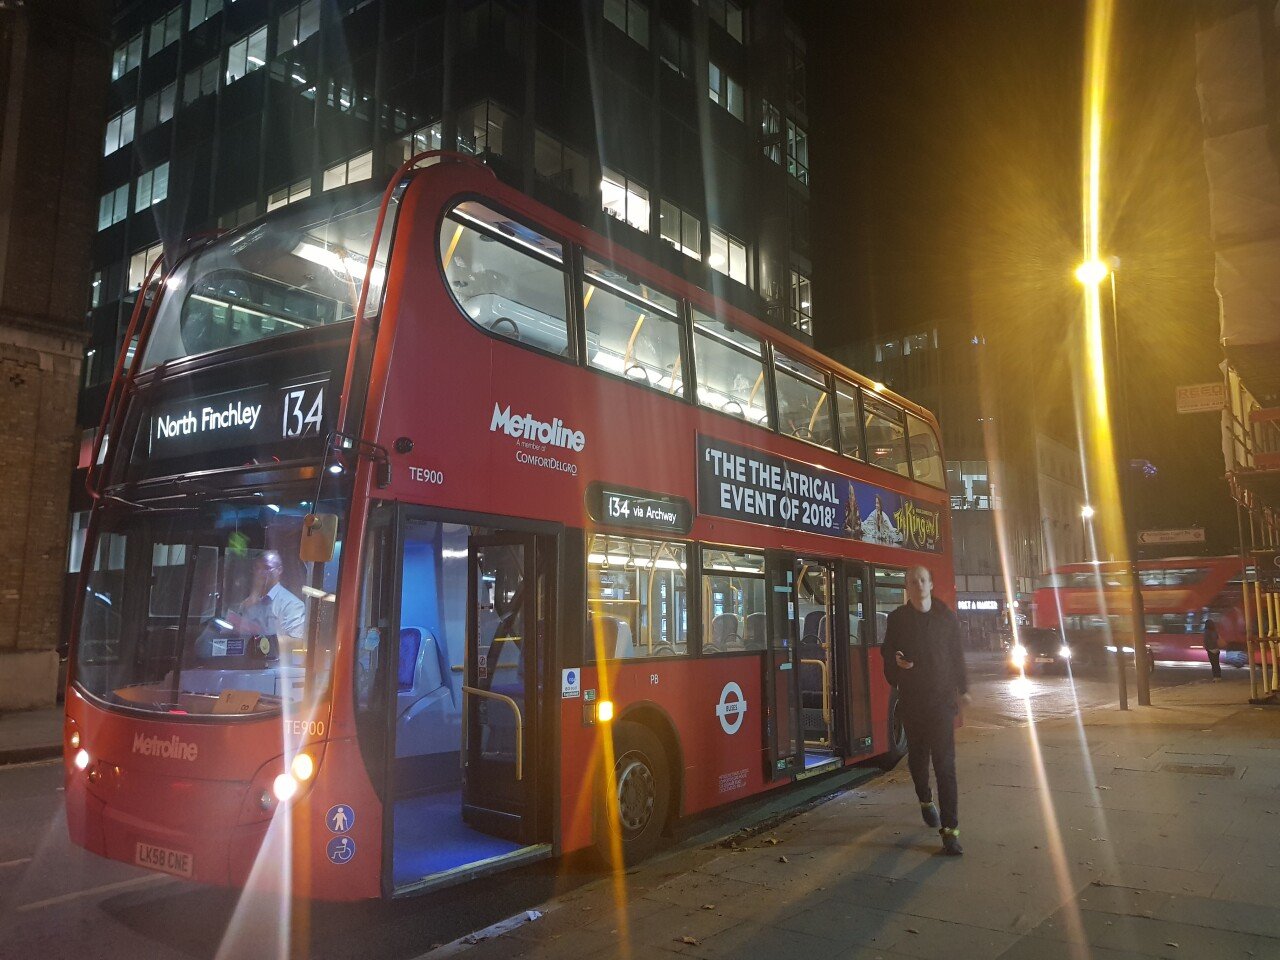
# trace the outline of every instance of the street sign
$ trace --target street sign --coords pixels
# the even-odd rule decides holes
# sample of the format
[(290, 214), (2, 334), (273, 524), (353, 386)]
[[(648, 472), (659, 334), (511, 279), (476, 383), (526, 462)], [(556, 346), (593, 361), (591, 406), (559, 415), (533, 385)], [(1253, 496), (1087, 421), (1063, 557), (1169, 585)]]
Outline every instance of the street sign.
[(1203, 528), (1186, 528), (1182, 529), (1146, 530), (1138, 532), (1138, 542), (1146, 545), (1158, 544), (1204, 543), (1205, 539), (1205, 532)]
[(1201, 384), (1176, 387), (1176, 404), (1178, 414), (1221, 411), (1225, 404), (1225, 391), (1221, 381)]

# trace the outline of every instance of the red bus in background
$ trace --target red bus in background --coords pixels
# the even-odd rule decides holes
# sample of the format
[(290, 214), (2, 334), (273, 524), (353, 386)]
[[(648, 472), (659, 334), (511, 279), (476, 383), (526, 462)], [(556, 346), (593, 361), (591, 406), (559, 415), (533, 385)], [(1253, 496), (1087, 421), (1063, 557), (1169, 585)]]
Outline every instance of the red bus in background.
[[(1208, 661), (1202, 645), (1205, 619), (1212, 617), (1218, 625), (1220, 646), (1223, 651), (1239, 651), (1239, 665), (1244, 665), (1245, 624), (1242, 606), (1242, 564), (1239, 557), (1181, 557), (1139, 561), (1137, 567), (1141, 582), (1147, 643), (1155, 661)], [(1106, 649), (1114, 653), (1116, 635), (1131, 643), (1130, 608), (1130, 576), (1128, 564), (1116, 562), (1083, 563), (1061, 566), (1045, 578), (1035, 593), (1034, 626), (1058, 628), (1072, 647), (1074, 658), (1087, 660)], [(1233, 659), (1224, 655), (1224, 663)]]
[(948, 503), (936, 422), (929, 413), (508, 187), (477, 162), (435, 154), (405, 165), (381, 197), (346, 187), (280, 210), (192, 252), (140, 296), (146, 313), (128, 369), (120, 368), (105, 419), (106, 453), (96, 470), (66, 705), (66, 808), (73, 841), (99, 854), (209, 883), (266, 887), (334, 901), (410, 894), (592, 845), (629, 863), (647, 854), (673, 820), (871, 757), (893, 764), (906, 746), (879, 660), (885, 616), (904, 601), (905, 569), (926, 564), (944, 600), (953, 600)]

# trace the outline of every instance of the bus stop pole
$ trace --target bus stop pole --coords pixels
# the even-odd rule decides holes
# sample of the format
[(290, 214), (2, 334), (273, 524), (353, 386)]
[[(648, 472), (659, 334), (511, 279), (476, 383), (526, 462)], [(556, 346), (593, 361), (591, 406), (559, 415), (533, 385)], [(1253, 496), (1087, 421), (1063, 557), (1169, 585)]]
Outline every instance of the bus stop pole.
[(1253, 619), (1251, 615), (1248, 579), (1251, 555), (1251, 546), (1246, 549), (1243, 524), (1240, 513), (1243, 508), (1237, 498), (1236, 505), (1236, 513), (1239, 549), (1242, 565), (1241, 588), (1241, 605), (1243, 614), (1247, 661), (1250, 680), (1250, 700), (1255, 703), (1259, 698), (1257, 666), (1254, 661), (1255, 653), (1255, 643), (1253, 637)]

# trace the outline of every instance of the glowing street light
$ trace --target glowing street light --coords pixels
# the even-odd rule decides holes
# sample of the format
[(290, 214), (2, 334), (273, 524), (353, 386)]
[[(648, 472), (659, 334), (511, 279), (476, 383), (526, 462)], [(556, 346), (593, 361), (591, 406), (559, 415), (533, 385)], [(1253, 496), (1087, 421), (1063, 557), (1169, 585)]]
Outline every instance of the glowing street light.
[(1081, 517), (1085, 520), (1089, 520), (1093, 518), (1095, 514), (1095, 509), (1089, 504), (1085, 504), (1081, 510)]
[(1076, 268), (1075, 276), (1078, 281), (1087, 286), (1096, 286), (1102, 283), (1110, 273), (1110, 269), (1106, 263), (1096, 258), (1085, 262)]

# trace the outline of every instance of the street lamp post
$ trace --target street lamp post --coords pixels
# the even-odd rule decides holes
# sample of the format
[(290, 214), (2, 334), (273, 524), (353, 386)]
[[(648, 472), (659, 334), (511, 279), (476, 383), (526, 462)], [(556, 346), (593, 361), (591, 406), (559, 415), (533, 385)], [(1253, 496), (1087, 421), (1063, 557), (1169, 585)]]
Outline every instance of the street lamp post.
[[(1144, 607), (1139, 574), (1136, 563), (1136, 529), (1133, 519), (1135, 504), (1131, 463), (1132, 457), (1131, 421), (1127, 401), (1127, 383), (1123, 365), (1116, 294), (1115, 261), (1110, 264), (1091, 259), (1075, 270), (1077, 279), (1087, 286), (1097, 286), (1105, 280), (1109, 281), (1112, 307), (1110, 328), (1111, 378), (1115, 385), (1118, 411), (1119, 439), (1116, 459), (1119, 470), (1119, 492), (1121, 504), (1130, 589), (1131, 632), (1135, 661), (1138, 703), (1144, 706), (1150, 705), (1150, 664), (1147, 657)], [(1119, 664), (1121, 709), (1127, 709), (1127, 694), (1122, 640), (1117, 639), (1116, 644)]]

